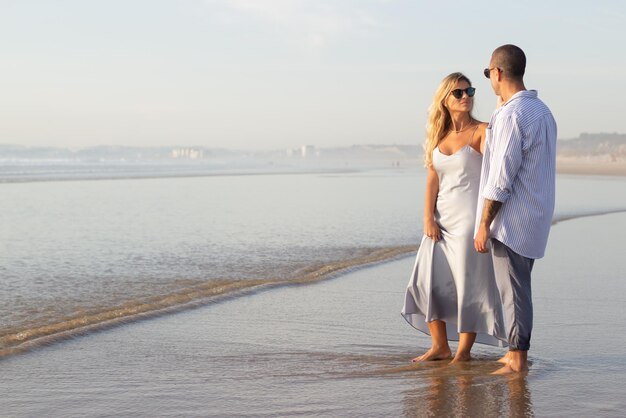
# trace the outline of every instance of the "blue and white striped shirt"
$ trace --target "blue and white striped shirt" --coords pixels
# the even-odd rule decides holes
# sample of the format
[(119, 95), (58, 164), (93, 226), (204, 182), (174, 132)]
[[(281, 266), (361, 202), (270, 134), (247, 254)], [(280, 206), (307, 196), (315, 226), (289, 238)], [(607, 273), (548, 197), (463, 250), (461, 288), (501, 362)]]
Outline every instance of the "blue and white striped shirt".
[(515, 94), (502, 106), (494, 111), (487, 129), (485, 150), (483, 158), (477, 216), (476, 230), (480, 221), (484, 202), (483, 198), (503, 203), (491, 226), (490, 235), (524, 257), (535, 259), (543, 257), (547, 243), (555, 202), (555, 186), (556, 144), (557, 130), (556, 123), (548, 107), (539, 99), (536, 90), (524, 90)]

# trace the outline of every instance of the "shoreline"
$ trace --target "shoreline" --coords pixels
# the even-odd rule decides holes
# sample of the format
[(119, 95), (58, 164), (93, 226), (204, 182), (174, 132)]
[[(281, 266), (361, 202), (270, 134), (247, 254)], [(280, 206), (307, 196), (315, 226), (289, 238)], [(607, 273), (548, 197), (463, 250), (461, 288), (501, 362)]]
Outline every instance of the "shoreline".
[[(391, 169), (387, 166), (362, 166), (357, 165), (349, 167), (311, 167), (299, 169), (292, 167), (287, 167), (283, 170), (278, 169), (266, 170), (253, 169), (208, 171), (170, 172), (156, 172), (135, 173), (131, 172), (119, 173), (112, 173), (104, 172), (96, 174), (59, 175), (41, 176), (36, 172), (31, 176), (12, 176), (0, 178), (0, 184), (15, 184), (49, 182), (93, 181), (112, 180), (136, 180), (167, 179), (233, 176), (284, 175), (327, 174), (351, 174), (368, 171), (375, 171)], [(557, 156), (556, 165), (556, 174), (606, 176), (626, 176), (626, 161), (614, 161), (595, 160), (561, 157)], [(409, 164), (400, 169), (424, 169), (419, 164), (415, 165)], [(401, 167), (392, 167), (396, 169)]]
[(557, 157), (556, 164), (556, 170), (557, 174), (589, 175), (598, 176), (626, 176), (626, 162), (622, 161), (610, 162), (612, 161), (588, 160), (565, 158), (561, 158)]
[[(622, 295), (626, 288), (621, 273), (626, 269), (621, 240), (626, 224), (626, 214), (616, 214), (564, 223), (553, 229), (546, 258), (534, 266), (534, 325), (530, 372), (515, 379), (489, 375), (500, 366), (501, 349), (475, 344), (472, 362), (450, 366), (448, 360), (417, 365), (409, 360), (430, 347), (430, 339), (410, 327), (399, 315), (413, 261), (408, 257), (351, 272), (308, 286), (285, 286), (252, 292), (254, 297), (234, 297), (201, 307), (88, 334), (0, 360), (2, 364), (4, 391), (0, 406), (5, 416), (212, 416), (442, 416), (479, 416), (544, 415), (617, 416), (626, 408), (621, 384), (626, 368), (624, 362), (626, 335), (609, 333), (612, 328), (622, 329), (626, 324), (622, 309)], [(593, 251), (579, 242), (582, 236), (593, 242), (606, 239), (606, 245)], [(597, 343), (608, 335), (613, 339), (598, 356)], [(585, 335), (578, 344), (570, 343), (575, 332)], [(617, 233), (605, 236), (604, 231), (617, 227)], [(585, 315), (580, 315), (581, 306), (587, 307)]]
[(407, 245), (383, 248), (374, 248), (366, 255), (350, 259), (334, 261), (328, 264), (313, 266), (304, 270), (297, 276), (287, 279), (215, 280), (178, 291), (172, 294), (129, 302), (85, 315), (65, 318), (64, 320), (27, 329), (7, 330), (0, 334), (0, 359), (36, 348), (43, 345), (47, 345), (79, 335), (166, 314), (199, 307), (226, 298), (234, 298), (259, 290), (287, 286), (307, 285), (327, 280), (371, 265), (375, 265), (401, 258), (417, 251), (417, 246)]
[[(286, 279), (267, 279), (213, 280), (183, 289), (171, 294), (142, 299), (127, 301), (119, 305), (81, 315), (67, 317), (57, 321), (27, 328), (7, 328), (0, 333), (0, 361), (4, 358), (69, 339), (77, 335), (84, 335), (147, 319), (196, 308), (224, 300), (242, 297), (260, 291), (288, 286), (296, 286), (307, 285), (329, 280), (362, 269), (407, 257), (416, 252), (419, 246), (410, 245), (382, 248), (372, 248), (367, 254), (354, 258), (333, 261), (326, 264), (311, 266), (298, 272), (296, 276)], [(561, 217), (553, 219), (552, 225), (575, 219), (607, 215), (626, 212), (626, 208)]]
[[(312, 265), (295, 273), (291, 278), (274, 278), (270, 277), (243, 279), (215, 279), (181, 289), (172, 293), (151, 297), (142, 297), (125, 301), (119, 304), (64, 317), (59, 317), (48, 322), (17, 325), (0, 330), (0, 359), (18, 353), (78, 335), (97, 331), (132, 322), (194, 308), (225, 299), (239, 297), (262, 290), (285, 286), (307, 285), (343, 275), (355, 270), (401, 258), (417, 251), (418, 245), (404, 245), (400, 246), (369, 248), (365, 254), (348, 259), (331, 261), (322, 264)], [(626, 211), (626, 209), (615, 209), (555, 217), (552, 221), (553, 225), (569, 220), (586, 217), (597, 216)]]
[(161, 172), (131, 173), (122, 173), (118, 174), (102, 173), (90, 175), (86, 175), (80, 174), (67, 176), (57, 175), (36, 177), (37, 175), (22, 177), (6, 177), (0, 178), (0, 184), (17, 184), (47, 182), (97, 181), (110, 180), (142, 180), (165, 179), (193, 178), (206, 177), (228, 177), (261, 176), (290, 175), (325, 174), (352, 174), (370, 170), (378, 170), (381, 168), (364, 168), (354, 167), (352, 168), (330, 168), (308, 169), (298, 170), (294, 169), (276, 170), (255, 170), (200, 172)]

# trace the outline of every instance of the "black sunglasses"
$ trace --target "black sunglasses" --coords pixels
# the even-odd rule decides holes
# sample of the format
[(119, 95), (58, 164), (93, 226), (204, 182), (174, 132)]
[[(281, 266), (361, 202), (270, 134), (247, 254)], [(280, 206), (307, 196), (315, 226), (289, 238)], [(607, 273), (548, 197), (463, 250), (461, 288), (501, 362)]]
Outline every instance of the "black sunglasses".
[(455, 89), (450, 92), (456, 99), (461, 99), (463, 96), (464, 91), (466, 93), (468, 97), (473, 97), (476, 89), (473, 87), (469, 87), (465, 89)]
[(494, 67), (490, 68), (485, 68), (483, 72), (484, 76), (489, 79), (490, 79), (490, 74), (492, 70), (497, 69), (500, 71), (503, 71), (498, 67)]

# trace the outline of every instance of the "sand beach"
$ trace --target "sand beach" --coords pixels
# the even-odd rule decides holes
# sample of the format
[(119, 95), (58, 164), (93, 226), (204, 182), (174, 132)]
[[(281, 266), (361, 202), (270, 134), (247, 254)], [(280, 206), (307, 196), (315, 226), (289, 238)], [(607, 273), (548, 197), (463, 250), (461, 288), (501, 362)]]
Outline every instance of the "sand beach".
[(557, 157), (557, 173), (562, 174), (596, 175), (611, 176), (626, 176), (626, 161), (622, 160), (616, 160), (614, 161), (606, 159)]

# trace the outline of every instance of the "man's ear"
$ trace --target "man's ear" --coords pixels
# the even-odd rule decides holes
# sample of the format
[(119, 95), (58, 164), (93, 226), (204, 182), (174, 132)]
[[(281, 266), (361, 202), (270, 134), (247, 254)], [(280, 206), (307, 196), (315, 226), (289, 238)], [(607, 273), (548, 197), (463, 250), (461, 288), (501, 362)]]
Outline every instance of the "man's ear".
[(500, 68), (496, 67), (497, 81), (500, 82), (502, 81), (502, 70), (501, 72)]

